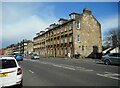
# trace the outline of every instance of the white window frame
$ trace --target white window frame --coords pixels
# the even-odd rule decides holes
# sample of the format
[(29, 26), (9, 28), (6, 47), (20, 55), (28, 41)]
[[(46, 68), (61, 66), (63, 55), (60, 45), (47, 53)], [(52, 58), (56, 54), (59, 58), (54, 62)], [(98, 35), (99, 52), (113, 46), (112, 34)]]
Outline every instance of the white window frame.
[(75, 14), (72, 14), (71, 17), (71, 19), (75, 19)]
[(73, 28), (73, 23), (71, 23), (70, 26), (70, 30), (74, 29)]
[[(80, 29), (80, 22), (76, 22), (76, 29)], [(78, 25), (79, 25), (79, 26), (78, 27)]]
[(63, 30), (61, 30), (61, 33), (63, 33)]
[(56, 32), (53, 33), (56, 34)]
[(65, 32), (68, 31), (68, 24), (65, 28)]
[(77, 42), (80, 42), (80, 35), (77, 35)]
[(70, 42), (74, 41), (73, 40), (71, 35), (70, 38)]

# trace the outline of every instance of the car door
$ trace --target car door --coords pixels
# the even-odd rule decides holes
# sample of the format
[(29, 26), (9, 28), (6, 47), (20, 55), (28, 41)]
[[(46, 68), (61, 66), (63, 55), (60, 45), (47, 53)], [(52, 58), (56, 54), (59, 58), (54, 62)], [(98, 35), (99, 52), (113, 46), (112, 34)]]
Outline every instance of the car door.
[(118, 53), (117, 58), (117, 64), (119, 64), (120, 66), (120, 53)]
[(0, 73), (1, 75), (0, 76), (2, 77), (0, 77), (2, 81), (2, 86), (8, 86), (16, 84), (17, 74), (17, 65), (14, 59), (5, 60), (7, 59), (4, 60), (3, 58), (2, 64), (2, 68)]
[(112, 64), (117, 64), (118, 62), (118, 60), (117, 53), (111, 53), (110, 55), (109, 53), (109, 58)]

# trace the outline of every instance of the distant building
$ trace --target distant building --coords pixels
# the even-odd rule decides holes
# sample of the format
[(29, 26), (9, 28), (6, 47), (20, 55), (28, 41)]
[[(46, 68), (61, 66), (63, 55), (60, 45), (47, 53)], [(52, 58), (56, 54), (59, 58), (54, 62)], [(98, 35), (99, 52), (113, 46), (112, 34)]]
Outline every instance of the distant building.
[(45, 40), (45, 31), (41, 31), (35, 35), (37, 36), (35, 38), (34, 36), (33, 43), (34, 41), (33, 48), (35, 53), (39, 55), (45, 56), (46, 55), (46, 51)]
[(12, 44), (6, 47), (5, 49), (5, 53), (6, 55), (13, 54), (15, 53), (20, 54), (25, 56), (28, 55), (28, 54), (33, 52), (33, 42), (31, 40), (23, 39), (23, 40), (16, 44)]
[[(32, 46), (33, 42), (31, 40), (23, 39), (20, 43), (20, 54), (24, 55), (25, 56), (29, 54), (29, 52), (32, 52), (33, 50), (33, 44)], [(30, 46), (31, 46), (31, 47), (30, 48)]]
[(16, 44), (12, 44), (8, 46), (5, 48), (5, 53), (6, 55), (13, 54), (16, 50), (17, 45)]
[(5, 54), (5, 50), (3, 49), (4, 48), (0, 49), (0, 55), (4, 55)]
[(36, 34), (37, 35), (33, 38), (34, 46), (34, 51), (38, 54), (42, 56), (48, 56), (61, 57), (65, 57), (69, 55), (71, 57), (76, 57), (76, 55), (79, 55), (85, 57), (91, 57), (100, 53), (102, 53), (102, 48), (101, 31), (101, 26), (100, 24), (92, 14), (93, 13), (89, 10), (85, 8), (82, 14), (77, 13), (73, 13), (69, 14), (70, 18), (68, 21), (68, 19), (60, 18), (59, 23), (60, 24), (55, 24), (55, 23), (51, 25), (47, 28), (45, 32), (41, 32)]
[(29, 54), (33, 53), (33, 42), (31, 41), (30, 40), (27, 44), (27, 54)]

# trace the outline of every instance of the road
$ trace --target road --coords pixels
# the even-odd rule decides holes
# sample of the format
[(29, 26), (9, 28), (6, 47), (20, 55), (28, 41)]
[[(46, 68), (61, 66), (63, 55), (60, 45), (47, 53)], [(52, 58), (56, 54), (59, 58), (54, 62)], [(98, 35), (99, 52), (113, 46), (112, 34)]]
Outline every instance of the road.
[(70, 59), (72, 60), (60, 59), (49, 59), (41, 58), (40, 60), (36, 60), (26, 59), (24, 61), (20, 62), (20, 64), (23, 70), (23, 85), (26, 86), (118, 86), (119, 84), (120, 78), (119, 80), (120, 74), (119, 75), (118, 72), (119, 66), (109, 65), (104, 65), (94, 60), (76, 60)]

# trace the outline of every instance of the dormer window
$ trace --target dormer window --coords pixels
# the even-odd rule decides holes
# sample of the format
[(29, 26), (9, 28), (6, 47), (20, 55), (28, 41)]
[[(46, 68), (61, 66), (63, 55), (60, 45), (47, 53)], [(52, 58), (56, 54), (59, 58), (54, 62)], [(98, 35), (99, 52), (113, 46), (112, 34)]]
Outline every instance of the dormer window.
[(62, 24), (64, 22), (60, 21), (59, 20), (59, 24)]
[(70, 19), (76, 19), (76, 16), (79, 16), (80, 14), (74, 12), (70, 14), (69, 13)]
[(75, 19), (75, 14), (71, 14), (71, 19)]
[(59, 24), (62, 24), (68, 21), (67, 19), (61, 18), (59, 20)]

